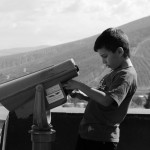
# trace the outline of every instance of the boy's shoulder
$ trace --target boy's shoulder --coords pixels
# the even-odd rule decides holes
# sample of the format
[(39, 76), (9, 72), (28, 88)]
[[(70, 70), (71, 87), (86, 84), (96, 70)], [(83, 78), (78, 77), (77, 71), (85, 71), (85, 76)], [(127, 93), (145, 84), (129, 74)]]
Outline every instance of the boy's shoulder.
[(127, 66), (129, 67), (121, 68), (117, 69), (113, 71), (114, 73), (121, 74), (137, 74), (136, 70), (135, 70), (134, 66)]
[(114, 79), (117, 78), (125, 78), (132, 79), (130, 78), (137, 80), (137, 73), (134, 67), (135, 66), (129, 66), (129, 67), (117, 69), (118, 70), (114, 70), (110, 73), (110, 77)]

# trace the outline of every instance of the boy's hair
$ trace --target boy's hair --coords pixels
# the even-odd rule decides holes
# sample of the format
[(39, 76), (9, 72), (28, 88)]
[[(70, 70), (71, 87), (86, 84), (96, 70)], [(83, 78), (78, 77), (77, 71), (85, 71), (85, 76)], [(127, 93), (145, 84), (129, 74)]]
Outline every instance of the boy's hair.
[(96, 52), (100, 49), (102, 48), (106, 48), (108, 50), (113, 52), (114, 53), (115, 53), (118, 47), (122, 47), (124, 51), (124, 55), (123, 55), (126, 59), (126, 57), (130, 57), (130, 53), (129, 42), (127, 35), (120, 29), (116, 28), (109, 28), (104, 31), (103, 31), (101, 35), (96, 39), (94, 47), (94, 51)]

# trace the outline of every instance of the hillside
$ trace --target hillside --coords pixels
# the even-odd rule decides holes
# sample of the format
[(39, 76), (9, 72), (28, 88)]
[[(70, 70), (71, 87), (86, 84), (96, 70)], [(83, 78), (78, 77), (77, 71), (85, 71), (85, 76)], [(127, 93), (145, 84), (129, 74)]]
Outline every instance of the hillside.
[[(1, 73), (0, 71), (1, 82), (4, 82), (8, 80), (22, 76), (28, 73), (31, 73), (35, 71), (61, 62), (67, 59), (73, 58), (79, 67), (80, 71), (80, 76), (77, 78), (91, 86), (96, 86), (96, 83), (99, 79), (104, 70), (103, 65), (99, 57), (93, 50), (94, 42), (98, 35), (95, 35), (84, 39), (72, 42), (54, 46), (42, 48), (35, 51), (32, 51), (27, 53), (23, 53), (1, 57), (0, 62), (0, 67)], [(138, 74), (138, 89), (149, 89), (150, 85), (150, 28), (150, 17), (146, 17), (139, 20), (134, 21), (130, 23), (120, 26), (128, 35), (131, 43), (132, 56), (132, 60)]]

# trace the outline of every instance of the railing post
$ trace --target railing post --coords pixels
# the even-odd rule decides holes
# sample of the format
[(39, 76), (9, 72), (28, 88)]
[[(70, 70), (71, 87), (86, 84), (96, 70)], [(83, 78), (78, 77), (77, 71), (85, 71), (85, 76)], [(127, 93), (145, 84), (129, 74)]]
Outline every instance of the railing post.
[[(30, 132), (31, 133), (32, 149), (33, 150), (52, 150), (52, 144), (55, 140), (55, 134), (56, 134), (55, 130), (53, 130), (51, 125), (47, 120), (47, 113), (45, 107), (45, 95), (43, 85), (42, 86), (41, 84), (36, 86), (35, 100), (34, 104), (33, 119), (33, 124), (31, 128), (32, 128)], [(51, 114), (49, 114), (49, 117), (51, 117)]]

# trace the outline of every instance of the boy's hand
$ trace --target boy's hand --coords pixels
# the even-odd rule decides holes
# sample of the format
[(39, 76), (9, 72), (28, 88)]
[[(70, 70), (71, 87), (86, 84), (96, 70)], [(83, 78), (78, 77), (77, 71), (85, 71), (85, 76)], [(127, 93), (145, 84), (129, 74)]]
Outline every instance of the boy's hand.
[(69, 95), (73, 98), (78, 98), (79, 100), (83, 100), (88, 101), (89, 99), (89, 97), (81, 91), (79, 89), (78, 91), (74, 90), (75, 91), (71, 91), (73, 92)]
[(66, 90), (75, 90), (79, 89), (81, 83), (78, 81), (73, 80), (69, 80), (68, 82), (63, 85)]
[(74, 92), (73, 90), (71, 94), (70, 92), (70, 96), (73, 98), (77, 98), (81, 100), (83, 99), (83, 95), (78, 91), (74, 90)]
[(75, 98), (75, 97), (81, 100), (88, 100), (89, 98), (86, 94), (81, 91), (80, 92), (80, 87), (84, 84), (80, 82), (75, 80), (72, 80), (68, 81), (65, 85), (64, 83), (64, 88), (67, 90), (72, 90), (72, 92), (68, 94), (73, 98)]

